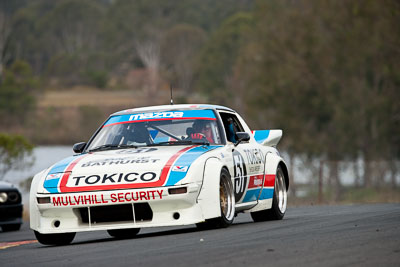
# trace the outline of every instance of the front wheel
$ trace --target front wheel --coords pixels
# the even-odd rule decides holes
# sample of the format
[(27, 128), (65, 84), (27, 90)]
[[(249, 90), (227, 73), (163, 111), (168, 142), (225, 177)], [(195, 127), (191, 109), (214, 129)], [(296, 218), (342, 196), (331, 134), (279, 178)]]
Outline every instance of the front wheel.
[(48, 245), (65, 245), (70, 244), (73, 240), (76, 234), (75, 232), (71, 233), (50, 234), (42, 234), (36, 231), (34, 231), (34, 233), (37, 239), (41, 244)]
[(277, 170), (275, 181), (273, 199), (272, 205), (271, 209), (258, 211), (256, 212), (252, 212), (251, 215), (252, 219), (256, 222), (272, 220), (281, 220), (284, 216), (286, 211), (287, 203), (287, 190), (285, 177), (280, 165)]
[(221, 169), (220, 179), (219, 194), (221, 215), (220, 217), (206, 220), (206, 222), (196, 224), (199, 229), (222, 228), (227, 227), (233, 223), (235, 212), (235, 199), (231, 177), (229, 173), (226, 169)]

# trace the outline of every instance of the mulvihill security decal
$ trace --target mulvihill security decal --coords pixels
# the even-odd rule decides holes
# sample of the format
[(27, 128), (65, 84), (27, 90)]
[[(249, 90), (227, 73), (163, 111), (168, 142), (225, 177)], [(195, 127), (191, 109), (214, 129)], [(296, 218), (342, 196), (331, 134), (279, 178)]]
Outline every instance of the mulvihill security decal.
[(116, 203), (126, 203), (140, 201), (146, 201), (158, 199), (162, 199), (164, 190), (152, 190), (142, 191), (128, 192), (112, 193), (108, 195), (104, 194), (71, 195), (57, 196), (52, 196), (52, 202), (53, 206), (64, 206), (87, 205), (99, 204)]

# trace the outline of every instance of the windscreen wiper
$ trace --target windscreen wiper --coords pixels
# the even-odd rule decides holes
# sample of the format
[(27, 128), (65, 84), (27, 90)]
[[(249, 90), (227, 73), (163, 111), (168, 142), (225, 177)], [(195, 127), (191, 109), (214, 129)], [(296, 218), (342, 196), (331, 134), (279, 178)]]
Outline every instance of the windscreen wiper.
[(179, 140), (175, 141), (168, 141), (156, 143), (150, 144), (146, 146), (154, 146), (171, 145), (189, 145), (193, 144), (204, 145), (210, 145), (210, 143), (206, 141), (202, 141), (182, 140)]
[(89, 150), (89, 152), (91, 152), (103, 150), (119, 149), (132, 148), (137, 148), (137, 146), (133, 145), (129, 145), (123, 144), (119, 145), (111, 144), (104, 144), (106, 145), (102, 145)]

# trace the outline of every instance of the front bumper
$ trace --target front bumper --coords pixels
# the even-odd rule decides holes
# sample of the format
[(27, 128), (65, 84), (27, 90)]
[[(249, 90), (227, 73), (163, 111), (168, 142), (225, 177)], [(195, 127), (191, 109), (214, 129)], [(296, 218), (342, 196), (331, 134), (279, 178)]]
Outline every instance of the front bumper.
[(20, 202), (19, 204), (14, 204), (0, 205), (0, 225), (20, 224), (22, 224), (22, 216), (23, 206)]
[[(91, 192), (59, 194), (36, 194), (36, 201), (31, 208), (31, 228), (41, 233), (58, 233), (116, 229), (154, 227), (192, 224), (204, 221), (203, 213), (201, 207), (197, 202), (197, 198), (199, 193), (200, 185), (194, 183), (185, 185), (166, 187)], [(170, 194), (168, 190), (183, 187), (187, 187), (186, 193)], [(39, 204), (38, 199), (42, 200), (48, 198), (50, 203)]]

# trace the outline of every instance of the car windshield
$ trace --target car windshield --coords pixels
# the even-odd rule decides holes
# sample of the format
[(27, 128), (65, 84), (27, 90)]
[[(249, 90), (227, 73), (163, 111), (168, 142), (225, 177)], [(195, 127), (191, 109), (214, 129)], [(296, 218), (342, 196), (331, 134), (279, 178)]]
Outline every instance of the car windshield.
[(199, 144), (210, 145), (221, 144), (221, 136), (217, 124), (215, 115), (212, 110), (184, 110), (180, 111), (170, 111), (117, 115), (109, 118), (91, 142), (87, 150), (90, 151), (147, 146), (162, 146)]

